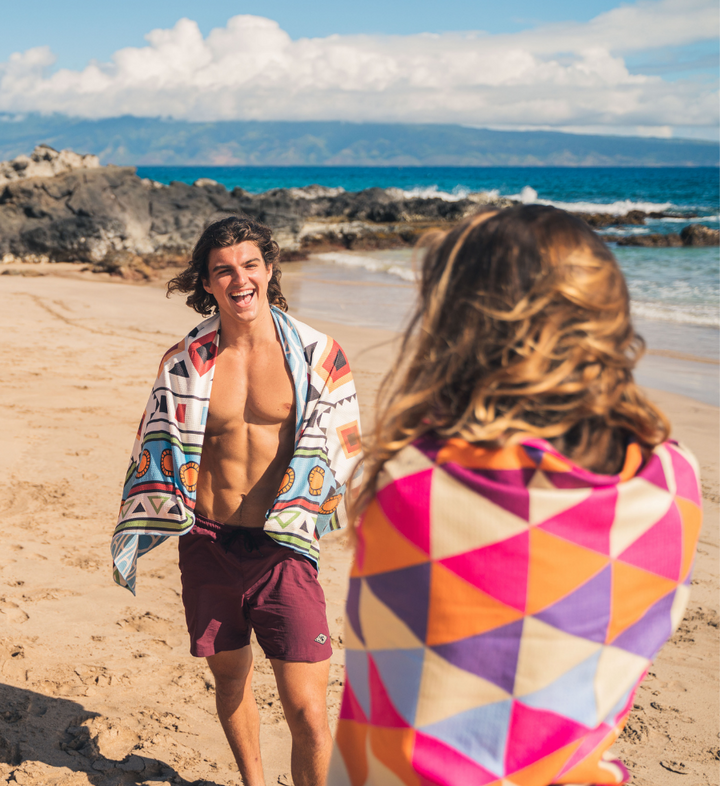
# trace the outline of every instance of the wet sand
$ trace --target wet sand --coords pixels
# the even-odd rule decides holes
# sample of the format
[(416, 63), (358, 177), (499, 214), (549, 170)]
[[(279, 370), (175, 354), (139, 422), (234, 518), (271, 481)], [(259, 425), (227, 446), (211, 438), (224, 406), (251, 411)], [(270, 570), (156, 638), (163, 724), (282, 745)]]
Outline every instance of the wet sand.
[[(181, 603), (176, 544), (167, 542), (140, 561), (137, 598), (112, 583), (108, 548), (134, 434), (162, 353), (200, 320), (176, 297), (167, 301), (160, 287), (112, 283), (87, 274), (69, 276), (0, 276), (0, 325), (4, 336), (0, 468), (4, 479), (0, 500), (4, 533), (0, 550), (0, 783), (64, 786), (166, 783), (240, 784), (240, 780), (215, 714), (212, 681), (204, 662), (190, 657)], [(718, 447), (720, 412), (717, 408), (673, 393), (651, 390), (651, 395), (672, 419), (675, 436), (690, 446), (702, 464), (705, 517), (688, 615), (639, 690), (628, 729), (616, 747), (633, 772), (635, 786), (717, 784), (720, 651), (718, 647)], [(396, 334), (389, 331), (324, 322), (311, 315), (306, 321), (334, 335), (346, 350), (355, 373), (366, 428), (371, 423), (376, 388), (393, 359)], [(328, 701), (332, 722), (336, 719), (342, 684), (342, 613), (350, 554), (341, 535), (323, 539), (321, 572), (334, 647)], [(261, 736), (267, 784), (290, 784), (290, 742), (269, 665), (257, 649), (255, 689), (261, 714)], [(672, 358), (653, 356), (662, 373), (674, 374)], [(298, 274), (287, 275), (288, 295), (296, 287)]]

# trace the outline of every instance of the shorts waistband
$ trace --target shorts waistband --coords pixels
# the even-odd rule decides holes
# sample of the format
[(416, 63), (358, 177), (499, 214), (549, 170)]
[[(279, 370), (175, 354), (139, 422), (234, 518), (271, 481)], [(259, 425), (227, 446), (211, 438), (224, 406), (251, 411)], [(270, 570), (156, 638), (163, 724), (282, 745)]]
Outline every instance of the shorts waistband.
[(237, 544), (242, 544), (241, 549), (249, 553), (259, 551), (267, 545), (275, 542), (261, 528), (236, 526), (221, 523), (208, 518), (200, 514), (196, 514), (193, 532), (198, 531), (216, 542), (227, 552)]
[(263, 528), (257, 527), (247, 527), (225, 524), (208, 518), (196, 512), (195, 517), (195, 523), (204, 529), (209, 530), (220, 535), (228, 535), (234, 533), (264, 534)]

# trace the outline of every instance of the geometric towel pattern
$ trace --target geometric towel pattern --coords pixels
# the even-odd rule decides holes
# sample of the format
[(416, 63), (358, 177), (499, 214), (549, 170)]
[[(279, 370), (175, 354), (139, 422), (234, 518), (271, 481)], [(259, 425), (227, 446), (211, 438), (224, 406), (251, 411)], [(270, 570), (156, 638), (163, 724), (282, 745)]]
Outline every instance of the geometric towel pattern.
[(615, 784), (627, 782), (627, 770), (607, 753), (632, 709), (633, 695), (654, 656), (679, 624), (687, 604), (691, 570), (701, 523), (698, 467), (692, 454), (672, 441), (659, 446), (645, 460), (638, 445), (630, 442), (621, 474), (601, 476), (575, 465), (543, 440), (532, 438), (499, 450), (487, 450), (458, 439), (440, 442), (425, 438), (402, 450), (384, 466), (376, 495), (360, 524), (346, 610), (346, 679), (328, 786), (463, 786), (546, 786), (550, 784)]
[[(221, 327), (219, 314), (202, 322), (165, 354), (138, 430), (125, 480), (119, 516), (111, 544), (115, 582), (135, 592), (138, 558), (171, 536), (186, 534), (194, 527), (196, 490)], [(318, 563), (320, 536), (343, 526), (345, 515), (341, 502), (361, 451), (358, 402), (350, 367), (340, 346), (332, 339), (271, 306), (275, 326), (294, 383), (296, 407), (294, 452), (275, 500), (265, 519), (264, 531), (277, 542)]]

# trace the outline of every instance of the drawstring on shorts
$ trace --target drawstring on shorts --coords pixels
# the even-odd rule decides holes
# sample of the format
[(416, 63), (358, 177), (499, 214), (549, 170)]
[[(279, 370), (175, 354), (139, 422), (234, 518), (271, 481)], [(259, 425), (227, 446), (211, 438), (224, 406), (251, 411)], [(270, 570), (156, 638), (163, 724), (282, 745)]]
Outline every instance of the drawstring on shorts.
[[(256, 537), (253, 532), (245, 528), (237, 527), (231, 531), (223, 533), (217, 540), (226, 553), (232, 548), (238, 537), (242, 535), (244, 548), (249, 553), (259, 549)], [(258, 530), (261, 534), (264, 530)]]

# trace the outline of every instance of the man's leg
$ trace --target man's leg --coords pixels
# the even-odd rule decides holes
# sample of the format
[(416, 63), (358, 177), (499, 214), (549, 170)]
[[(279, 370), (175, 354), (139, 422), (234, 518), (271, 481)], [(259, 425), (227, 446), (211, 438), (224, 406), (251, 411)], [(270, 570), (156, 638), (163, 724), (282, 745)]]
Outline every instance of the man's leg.
[(283, 661), (271, 658), (281, 701), (292, 737), (291, 770), (295, 786), (324, 786), (326, 779), (332, 747), (332, 739), (328, 723), (326, 700), (330, 660), (313, 663)]
[(245, 786), (261, 786), (265, 784), (260, 751), (259, 736), (259, 714), (251, 686), (253, 666), (252, 648), (248, 645), (238, 650), (220, 652), (207, 658), (207, 662), (215, 678), (216, 698), (216, 705), (219, 718), (236, 761)]

